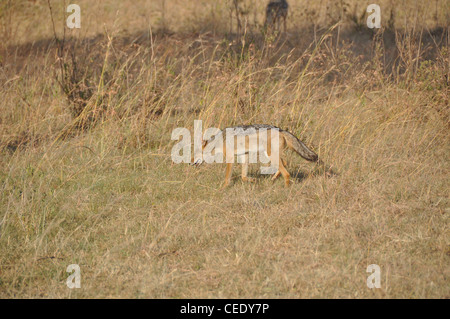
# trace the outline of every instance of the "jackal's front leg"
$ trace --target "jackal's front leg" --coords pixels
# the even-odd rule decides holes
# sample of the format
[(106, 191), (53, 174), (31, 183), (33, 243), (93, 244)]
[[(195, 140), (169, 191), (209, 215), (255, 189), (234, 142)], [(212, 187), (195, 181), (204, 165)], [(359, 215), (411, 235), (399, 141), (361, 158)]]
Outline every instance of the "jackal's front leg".
[(248, 164), (247, 162), (242, 164), (242, 176), (241, 176), (243, 181), (246, 182), (255, 182), (256, 180), (256, 179), (248, 177)]
[(242, 165), (242, 172), (241, 176), (243, 181), (246, 182), (253, 182), (256, 180), (253, 178), (249, 178), (248, 175), (248, 171), (249, 155), (247, 154), (242, 157), (241, 156), (241, 161), (243, 158)]
[(223, 188), (227, 187), (230, 184), (232, 172), (232, 168), (233, 164), (231, 163), (227, 163), (226, 166), (225, 178), (225, 182)]

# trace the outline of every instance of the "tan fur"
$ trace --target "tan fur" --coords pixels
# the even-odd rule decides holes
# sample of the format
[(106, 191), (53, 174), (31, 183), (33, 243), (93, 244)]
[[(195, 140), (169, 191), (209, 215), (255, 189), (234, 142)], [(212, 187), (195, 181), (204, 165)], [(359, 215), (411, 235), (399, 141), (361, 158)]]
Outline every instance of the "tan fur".
[[(251, 128), (255, 128), (259, 140), (259, 128), (270, 128), (267, 132), (267, 143), (266, 150), (268, 155), (271, 156), (271, 129), (277, 129), (279, 132), (279, 166), (277, 171), (271, 179), (274, 180), (281, 175), (283, 176), (285, 182), (285, 186), (290, 186), (290, 175), (286, 168), (287, 162), (284, 156), (284, 151), (287, 149), (291, 149), (307, 160), (317, 162), (318, 161), (318, 156), (296, 137), (290, 133), (273, 126), (267, 125), (250, 125), (248, 126), (238, 126), (233, 128), (245, 130)], [(248, 177), (248, 154), (245, 154), (245, 163), (242, 163), (242, 171), (241, 176), (243, 181), (253, 182), (255, 179)], [(231, 181), (233, 163), (226, 163), (225, 180), (224, 187), (228, 186)], [(226, 158), (226, 151), (225, 134), (220, 137), (224, 139), (222, 152), (225, 160)], [(250, 138), (249, 136), (245, 136), (245, 149), (248, 150)], [(237, 152), (237, 143), (236, 141), (237, 137), (235, 136), (234, 150), (232, 155), (235, 156)], [(208, 144), (212, 140), (202, 142), (202, 149), (203, 151)], [(192, 163), (195, 165), (199, 165), (199, 163), (194, 163), (194, 154), (192, 157)]]

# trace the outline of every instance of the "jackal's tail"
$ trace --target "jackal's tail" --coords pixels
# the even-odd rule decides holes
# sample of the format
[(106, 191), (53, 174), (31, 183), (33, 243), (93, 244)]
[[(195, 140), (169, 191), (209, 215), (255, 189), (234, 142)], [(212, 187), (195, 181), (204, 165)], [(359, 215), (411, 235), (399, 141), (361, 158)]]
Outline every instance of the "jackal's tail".
[(281, 132), (285, 140), (288, 147), (296, 152), (302, 157), (307, 160), (315, 162), (319, 161), (318, 156), (317, 154), (310, 149), (301, 141), (295, 136), (287, 131), (283, 131)]

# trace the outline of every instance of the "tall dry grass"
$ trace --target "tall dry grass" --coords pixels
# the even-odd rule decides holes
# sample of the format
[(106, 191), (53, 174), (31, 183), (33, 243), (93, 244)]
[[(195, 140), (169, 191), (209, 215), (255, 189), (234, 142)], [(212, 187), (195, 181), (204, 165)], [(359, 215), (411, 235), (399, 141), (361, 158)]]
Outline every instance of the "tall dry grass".
[[(434, 1), (431, 12), (423, 3), (379, 1), (383, 9), (383, 28), (375, 32), (364, 27), (366, 4), (354, 1), (292, 1), (287, 35), (265, 37), (261, 34), (264, 9), (253, 1), (240, 1), (237, 15), (231, 2), (139, 1), (131, 3), (112, 1), (78, 1), (82, 9), (82, 30), (63, 30), (63, 5), (59, 2), (31, 1), (4, 2), (0, 10), (2, 43), (1, 51), (0, 156), (0, 297), (132, 297), (140, 298), (257, 297), (286, 298), (315, 297), (400, 298), (449, 297), (448, 171), (449, 145), (448, 72), (448, 13), (445, 1)], [(203, 128), (258, 123), (275, 124), (304, 139), (336, 173), (331, 178), (294, 155), (288, 157), (294, 184), (288, 189), (259, 175), (256, 184), (243, 184), (236, 177), (231, 188), (220, 191), (224, 168), (218, 164), (197, 169), (171, 163), (171, 131), (177, 127), (193, 128), (194, 120), (203, 120)], [(71, 290), (65, 285), (67, 265), (76, 263), (82, 268), (82, 289)], [(382, 269), (382, 288), (373, 290), (366, 287), (366, 267), (377, 263)], [(239, 35), (236, 28), (238, 18), (242, 26)]]

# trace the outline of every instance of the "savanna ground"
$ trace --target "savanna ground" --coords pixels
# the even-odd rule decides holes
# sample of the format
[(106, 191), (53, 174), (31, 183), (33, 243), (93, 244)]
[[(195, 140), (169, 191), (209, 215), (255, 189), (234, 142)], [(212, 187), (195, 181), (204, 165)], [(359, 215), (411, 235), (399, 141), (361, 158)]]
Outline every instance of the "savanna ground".
[[(368, 1), (291, 1), (287, 34), (263, 36), (264, 1), (239, 1), (240, 31), (231, 1), (159, 1), (77, 0), (82, 14), (82, 29), (64, 29), (64, 1), (28, 1), (0, 1), (0, 194), (0, 298), (81, 298), (102, 297), (161, 298), (450, 298), (449, 193), (449, 1), (378, 1), (382, 10), (382, 29), (370, 30), (366, 25)], [(195, 167), (171, 162), (171, 132), (177, 127), (193, 128), (194, 120), (203, 120), (203, 128), (260, 123), (274, 124), (293, 133), (314, 149), (334, 174), (328, 174), (294, 154), (288, 156), (293, 185), (286, 189), (281, 178), (274, 182), (259, 174), (256, 164), (250, 173), (258, 179), (257, 183), (242, 183), (235, 168), (232, 186), (223, 190), (224, 164)], [(81, 266), (81, 289), (68, 289), (66, 267), (73, 263)], [(368, 264), (381, 266), (381, 289), (369, 289), (366, 284)]]

